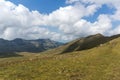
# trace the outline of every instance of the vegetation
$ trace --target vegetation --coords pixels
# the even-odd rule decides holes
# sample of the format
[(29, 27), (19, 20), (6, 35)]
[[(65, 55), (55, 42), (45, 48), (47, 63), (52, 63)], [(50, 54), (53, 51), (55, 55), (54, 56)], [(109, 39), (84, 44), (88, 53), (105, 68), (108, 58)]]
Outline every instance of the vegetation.
[[(7, 58), (1, 58), (0, 61), (0, 79), (3, 80), (120, 80), (120, 51), (119, 53), (120, 45), (120, 38), (118, 38), (111, 41), (101, 45), (88, 50), (87, 50), (72, 52), (65, 54), (56, 54), (55, 51), (62, 49), (60, 48), (55, 50), (50, 50), (44, 53), (44, 54), (20, 53), (20, 55), (24, 55), (22, 56)], [(52, 53), (54, 54), (51, 54)]]

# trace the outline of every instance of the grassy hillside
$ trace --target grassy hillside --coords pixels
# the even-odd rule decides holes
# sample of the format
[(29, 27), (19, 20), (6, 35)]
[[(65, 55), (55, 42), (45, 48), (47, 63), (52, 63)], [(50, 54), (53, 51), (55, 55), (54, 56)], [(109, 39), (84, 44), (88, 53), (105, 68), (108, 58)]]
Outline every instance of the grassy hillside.
[(108, 37), (109, 36), (104, 36), (101, 34), (98, 34), (94, 35), (90, 35), (90, 36), (78, 39), (72, 42), (70, 42), (66, 45), (65, 49), (64, 47), (61, 53), (64, 53), (78, 51), (85, 50), (93, 48), (105, 43), (114, 39), (120, 37), (120, 35), (116, 35)]
[[(120, 80), (120, 51), (119, 53), (120, 45), (120, 38), (118, 38), (94, 48), (88, 50), (72, 52), (68, 54), (50, 54), (48, 53), (53, 51), (52, 50), (47, 52), (45, 53), (47, 54), (33, 54), (24, 53), (20, 54), (24, 56), (20, 57), (2, 58), (0, 60), (0, 80)], [(56, 52), (58, 50), (57, 48)], [(55, 50), (54, 48), (54, 50), (53, 53)]]

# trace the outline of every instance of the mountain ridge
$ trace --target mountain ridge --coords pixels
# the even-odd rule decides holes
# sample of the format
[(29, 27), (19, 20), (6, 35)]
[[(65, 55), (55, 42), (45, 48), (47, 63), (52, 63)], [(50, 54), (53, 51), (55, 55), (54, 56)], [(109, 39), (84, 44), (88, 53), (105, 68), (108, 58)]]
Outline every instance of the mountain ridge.
[(42, 52), (49, 49), (55, 48), (59, 46), (63, 45), (63, 43), (55, 41), (48, 39), (44, 39), (30, 40), (26, 40), (18, 38), (13, 40), (8, 40), (0, 39), (0, 55), (12, 55), (16, 53), (17, 52), (31, 52), (35, 53)]
[(69, 45), (68, 43), (68, 47), (67, 47), (60, 53), (63, 53), (77, 51), (90, 49), (101, 45), (102, 44), (103, 44), (119, 37), (120, 37), (120, 34), (115, 35), (108, 37), (110, 36), (103, 36), (103, 35), (99, 33), (97, 34), (88, 36), (88, 37), (81, 38), (76, 41), (73, 43)]
[(48, 50), (42, 53), (50, 53), (61, 54), (77, 51), (81, 51), (91, 49), (95, 47), (97, 47), (101, 46), (106, 43), (110, 41), (120, 37), (120, 34), (115, 35), (111, 36), (105, 36), (99, 33), (98, 34), (92, 35), (85, 37), (79, 38), (69, 42), (64, 45), (61, 46), (54, 49)]

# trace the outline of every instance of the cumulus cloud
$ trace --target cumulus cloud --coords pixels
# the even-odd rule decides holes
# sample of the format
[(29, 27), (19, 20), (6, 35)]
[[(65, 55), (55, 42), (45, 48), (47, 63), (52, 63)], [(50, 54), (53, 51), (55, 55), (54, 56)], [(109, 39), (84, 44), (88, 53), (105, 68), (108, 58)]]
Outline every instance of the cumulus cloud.
[(119, 4), (119, 0), (103, 0), (105, 1), (101, 0), (66, 0), (66, 3), (70, 4), (71, 3), (81, 2), (87, 4), (89, 3), (90, 4), (94, 3), (99, 4), (109, 4), (118, 5)]
[(103, 34), (107, 34), (107, 32), (105, 32), (110, 30), (112, 26), (110, 18), (106, 15), (100, 15), (97, 20), (98, 21), (96, 21), (93, 23), (90, 22), (83, 19), (80, 20), (73, 24), (72, 28), (70, 27), (69, 29), (69, 26), (65, 28), (64, 27), (66, 26), (62, 27), (62, 28), (64, 32), (65, 33), (69, 35), (73, 35), (77, 37), (81, 37), (86, 36), (92, 34), (90, 35), (99, 33)]
[[(118, 4), (119, 0), (103, 0), (105, 1), (97, 0), (66, 0), (66, 3), (70, 5), (63, 7), (61, 7), (51, 13), (47, 14), (43, 14), (37, 11), (31, 11), (26, 7), (21, 4), (17, 5), (16, 5), (9, 1), (1, 0), (0, 1), (0, 37), (6, 39), (10, 40), (16, 38), (32, 39), (45, 38), (49, 38), (53, 40), (64, 41), (69, 41), (74, 39), (80, 37), (86, 36), (92, 34), (101, 33), (106, 35), (110, 35), (120, 33), (120, 29), (119, 26), (113, 29), (114, 26), (113, 26), (112, 22), (116, 20), (116, 21), (120, 21), (120, 7)], [(88, 17), (94, 15), (97, 10), (104, 4), (110, 6), (110, 4), (116, 9), (115, 13), (110, 15), (106, 14), (100, 14), (95, 22), (91, 22), (84, 19), (84, 17)], [(55, 28), (54, 27), (58, 29), (58, 31), (54, 31), (50, 30), (51, 27)]]
[(117, 20), (120, 21), (120, 6), (119, 6), (115, 8), (117, 9), (116, 10), (115, 14), (111, 15), (111, 17), (113, 20)]
[(1, 12), (0, 15), (0, 30), (1, 34), (0, 37), (5, 39), (9, 39), (10, 40), (16, 38), (34, 39), (39, 38), (51, 38), (53, 37), (49, 37), (52, 36), (53, 32), (50, 32), (48, 29), (40, 27), (43, 24), (42, 19), (44, 15), (41, 14), (37, 11), (29, 11), (29, 9), (24, 6), (20, 4), (18, 6), (8, 1), (3, 1), (5, 0), (1, 1), (0, 2), (0, 9), (1, 7), (0, 12)]

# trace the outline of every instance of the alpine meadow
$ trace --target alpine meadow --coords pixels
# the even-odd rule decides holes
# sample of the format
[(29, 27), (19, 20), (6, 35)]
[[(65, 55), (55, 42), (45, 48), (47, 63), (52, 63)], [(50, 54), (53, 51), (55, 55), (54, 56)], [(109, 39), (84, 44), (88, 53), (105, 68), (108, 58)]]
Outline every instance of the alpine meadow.
[(98, 0), (0, 0), (0, 80), (120, 80), (120, 4), (119, 6), (120, 0), (103, 0), (105, 1)]

